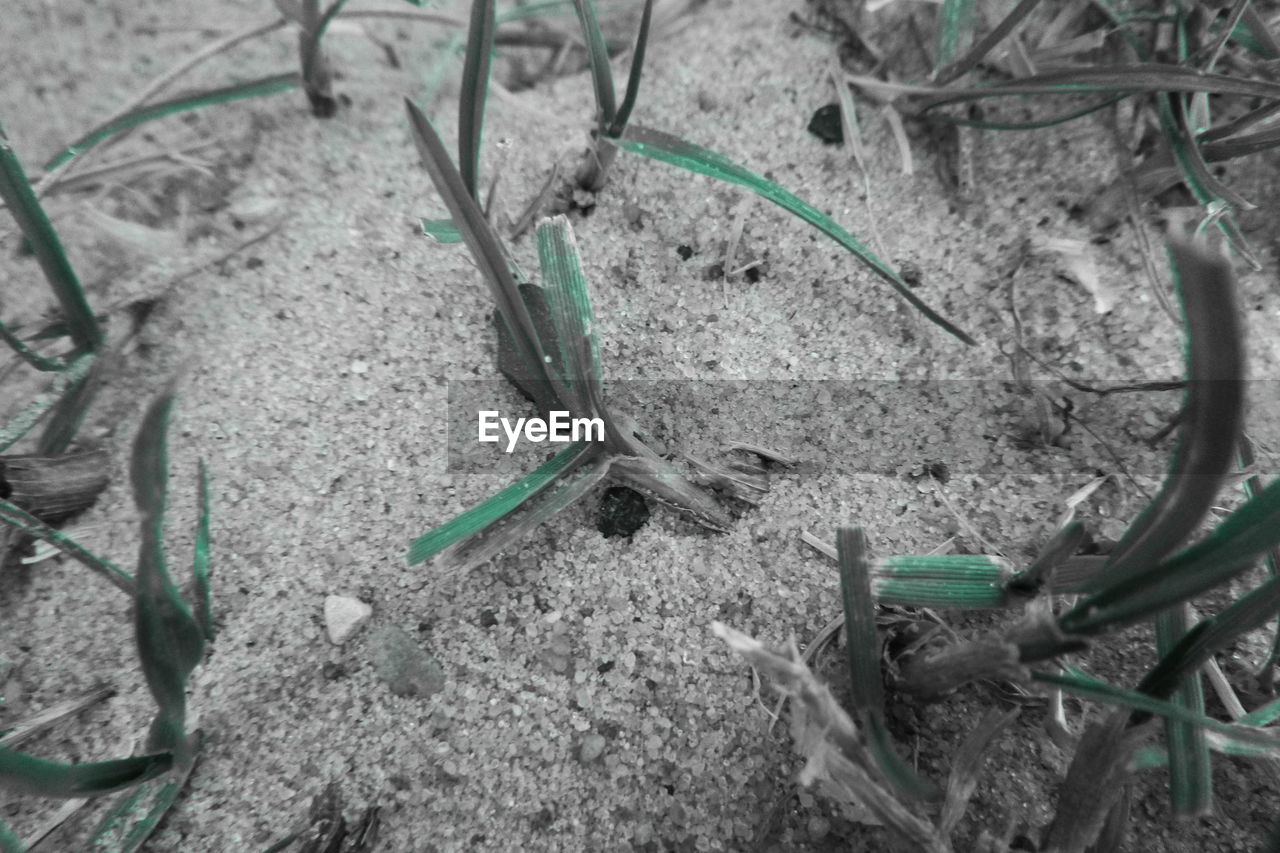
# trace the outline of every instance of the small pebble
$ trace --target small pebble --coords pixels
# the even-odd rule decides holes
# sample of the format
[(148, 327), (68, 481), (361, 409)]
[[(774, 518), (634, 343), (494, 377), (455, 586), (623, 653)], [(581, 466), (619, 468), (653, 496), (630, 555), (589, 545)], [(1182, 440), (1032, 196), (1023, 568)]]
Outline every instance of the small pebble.
[(324, 600), (324, 619), (329, 641), (336, 645), (342, 645), (348, 640), (368, 621), (372, 614), (372, 606), (354, 598), (345, 596), (331, 595)]
[(581, 742), (579, 756), (580, 761), (585, 764), (592, 762), (599, 758), (603, 752), (606, 746), (606, 739), (602, 736), (595, 733), (585, 735)]

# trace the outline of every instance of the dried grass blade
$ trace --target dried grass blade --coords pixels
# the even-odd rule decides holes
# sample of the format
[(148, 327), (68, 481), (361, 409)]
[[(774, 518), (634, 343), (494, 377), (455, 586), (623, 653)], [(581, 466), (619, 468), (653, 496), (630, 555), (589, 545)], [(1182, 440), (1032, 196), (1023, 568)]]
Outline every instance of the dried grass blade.
[(1012, 33), (1015, 28), (1039, 5), (1040, 0), (1022, 0), (983, 38), (961, 57), (948, 65), (941, 67), (934, 75), (935, 83), (941, 87), (949, 84), (977, 66), (990, 52), (997, 45)]
[(977, 785), (978, 777), (989, 748), (999, 734), (1020, 715), (1020, 710), (1016, 707), (1003, 713), (995, 709), (989, 710), (961, 746), (953, 758), (951, 772), (948, 778), (944, 802), (938, 824), (940, 832), (945, 836), (950, 836), (964, 813)]

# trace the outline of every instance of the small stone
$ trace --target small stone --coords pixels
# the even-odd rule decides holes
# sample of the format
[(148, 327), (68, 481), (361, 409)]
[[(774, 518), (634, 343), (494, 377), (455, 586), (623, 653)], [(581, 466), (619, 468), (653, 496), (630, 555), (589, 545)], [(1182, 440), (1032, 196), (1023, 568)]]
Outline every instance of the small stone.
[(401, 629), (385, 625), (370, 638), (371, 657), (376, 673), (389, 687), (394, 695), (419, 698), (428, 698), (444, 689), (446, 681), (442, 664), (420, 647), (410, 635)]
[(606, 739), (601, 735), (594, 733), (590, 733), (583, 737), (580, 745), (579, 758), (582, 763), (591, 763), (601, 756), (606, 746)]
[(372, 614), (372, 606), (354, 598), (345, 596), (331, 595), (324, 600), (324, 618), (329, 641), (336, 645), (342, 645), (348, 640), (368, 621)]

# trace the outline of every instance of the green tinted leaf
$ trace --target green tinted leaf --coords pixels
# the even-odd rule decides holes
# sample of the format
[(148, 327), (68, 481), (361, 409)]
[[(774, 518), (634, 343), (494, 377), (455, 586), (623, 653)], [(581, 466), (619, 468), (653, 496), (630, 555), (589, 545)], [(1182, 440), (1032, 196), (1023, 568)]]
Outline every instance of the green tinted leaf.
[(65, 369), (59, 372), (52, 380), (49, 389), (39, 395), (19, 411), (0, 430), (0, 452), (5, 451), (24, 437), (46, 413), (58, 406), (63, 397), (73, 392), (89, 373), (94, 363), (95, 357), (92, 353), (84, 353), (71, 360)]
[(197, 601), (195, 614), (206, 640), (213, 641), (215, 632), (213, 622), (211, 599), (211, 585), (209, 485), (208, 472), (202, 457), (199, 464), (198, 518), (194, 541), (193, 571), (194, 589)]
[(173, 756), (167, 752), (92, 763), (68, 764), (46, 760), (0, 746), (0, 786), (20, 793), (53, 798), (77, 798), (95, 796), (130, 787), (167, 771), (172, 764)]
[(204, 636), (202, 628), (170, 578), (164, 552), (163, 533), (168, 474), (166, 432), (173, 401), (173, 391), (168, 389), (149, 406), (134, 443), (131, 472), (136, 502), (142, 514), (142, 537), (137, 572), (137, 589), (134, 618), (140, 663), (149, 688), (158, 706), (149, 741), (153, 748), (179, 750), (185, 739), (185, 686), (190, 673), (204, 655)]
[(64, 453), (71, 445), (101, 385), (101, 376), (106, 364), (100, 359), (88, 364), (84, 374), (70, 383), (54, 407), (37, 442), (37, 452), (43, 455), (58, 455)]
[[(938, 70), (935, 75), (935, 83), (940, 86), (946, 85), (974, 68), (1029, 15), (1039, 3), (1039, 0), (1020, 0), (1016, 7), (1008, 13), (992, 31), (978, 42), (970, 51), (947, 67), (943, 67), (942, 50), (939, 51)], [(949, 10), (944, 10), (940, 23), (947, 19)], [(972, 18), (972, 2), (967, 14)], [(940, 40), (943, 34), (940, 28), (939, 34)]]
[(1032, 680), (1055, 685), (1067, 691), (1102, 703), (1124, 707), (1190, 723), (1225, 735), (1234, 740), (1267, 748), (1273, 754), (1280, 754), (1280, 737), (1273, 731), (1252, 726), (1225, 723), (1188, 710), (1174, 703), (1158, 699), (1137, 691), (1120, 688), (1071, 668), (1060, 674), (1032, 671)]
[(297, 72), (288, 72), (177, 97), (150, 105), (140, 107), (92, 130), (47, 162), (44, 167), (46, 171), (52, 171), (110, 137), (148, 122), (182, 112), (249, 98), (267, 96), (296, 88), (301, 81)]
[[(1180, 816), (1200, 816), (1211, 810), (1213, 793), (1211, 761), (1204, 729), (1189, 722), (1165, 719), (1165, 730), (1170, 760), (1170, 791), (1173, 813)], [(1156, 621), (1157, 651), (1162, 656), (1168, 654), (1186, 632), (1186, 605), (1178, 605), (1159, 614)], [(1196, 715), (1204, 716), (1204, 694), (1198, 670), (1191, 670), (1182, 675), (1171, 698), (1174, 703)]]
[(197, 730), (185, 740), (181, 753), (174, 761), (174, 772), (166, 778), (147, 781), (121, 798), (102, 818), (89, 841), (89, 849), (106, 851), (110, 853), (134, 853), (139, 850), (180, 795), (195, 765), (195, 759), (200, 748), (201, 734)]
[(494, 0), (473, 0), (463, 70), (459, 107), (459, 136), (458, 162), (463, 185), (472, 199), (478, 199), (477, 186), (481, 140), (494, 34)]
[(583, 272), (573, 232), (566, 217), (559, 216), (539, 223), (537, 231), (538, 249), (543, 280), (555, 333), (557, 348), (565, 360), (563, 376), (573, 399), (574, 415), (597, 414), (590, 386), (601, 381), (602, 373), (598, 340), (594, 328), (594, 317), (589, 297), (587, 280)]
[(1257, 709), (1247, 714), (1238, 721), (1242, 724), (1256, 726), (1266, 726), (1280, 717), (1280, 699), (1276, 699)]
[(19, 838), (4, 821), (0, 821), (0, 853), (25, 853), (26, 849)]
[(429, 559), (459, 541), (475, 535), (498, 523), (574, 468), (582, 464), (591, 454), (593, 447), (584, 441), (571, 445), (557, 454), (553, 458), (530, 474), (438, 528), (416, 539), (411, 543), (407, 558), (410, 565), (415, 565)]
[(1001, 558), (984, 555), (896, 555), (876, 560), (872, 566), (872, 587), (879, 601), (905, 606), (974, 609), (1007, 606), (1009, 597), (1005, 588), (1013, 572), (1010, 564)]
[(607, 47), (598, 22), (594, 0), (573, 0), (586, 45), (597, 105), (597, 117), (598, 129), (602, 133), (615, 122), (617, 112), (613, 82)]
[(102, 346), (103, 335), (89, 306), (79, 280), (71, 266), (60, 239), (34, 193), (25, 173), (2, 128), (0, 128), (0, 196), (32, 250), (59, 303), (74, 344), (81, 352), (94, 352)]
[(631, 124), (618, 140), (618, 145), (627, 151), (747, 188), (816, 227), (849, 251), (876, 274), (888, 283), (913, 306), (933, 322), (966, 343), (973, 344), (973, 339), (930, 308), (911, 291), (899, 274), (881, 260), (869, 249), (827, 216), (778, 185), (739, 166), (721, 155), (662, 132)]
[(422, 230), (424, 235), (442, 244), (454, 244), (463, 242), (463, 236), (452, 219), (428, 219), (424, 218), (420, 220)]
[(974, 28), (974, 0), (943, 0), (939, 13), (938, 26), (937, 59), (936, 66), (940, 69), (953, 61), (965, 42), (969, 41)]

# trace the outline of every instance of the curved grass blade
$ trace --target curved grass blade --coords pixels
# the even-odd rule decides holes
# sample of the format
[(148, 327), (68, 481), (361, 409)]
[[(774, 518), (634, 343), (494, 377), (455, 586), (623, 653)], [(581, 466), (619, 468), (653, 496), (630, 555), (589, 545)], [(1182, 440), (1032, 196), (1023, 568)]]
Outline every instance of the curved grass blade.
[(881, 657), (875, 623), (875, 603), (872, 595), (865, 536), (861, 528), (841, 527), (837, 532), (837, 547), (846, 633), (846, 648), (855, 713), (867, 732), (869, 750), (881, 773), (898, 792), (916, 800), (935, 801), (941, 799), (941, 792), (936, 786), (916, 774), (896, 752), (884, 718), (884, 697), (880, 663)]
[(71, 382), (54, 407), (51, 415), (37, 442), (37, 452), (43, 455), (60, 455), (70, 447), (100, 387), (101, 375), (104, 369), (104, 360), (98, 359), (89, 364), (82, 377)]
[[(1188, 722), (1165, 719), (1165, 734), (1169, 752), (1171, 810), (1177, 816), (1202, 816), (1212, 809), (1213, 793), (1211, 760), (1204, 730)], [(1187, 605), (1181, 604), (1164, 611), (1156, 617), (1157, 652), (1162, 656), (1167, 655), (1187, 632)], [(1183, 673), (1169, 699), (1191, 713), (1203, 716), (1205, 712), (1203, 688), (1198, 669)]]
[(1065, 632), (1089, 633), (1113, 624), (1128, 624), (1210, 589), (1253, 566), (1259, 557), (1280, 543), (1280, 481), (1277, 481), (1228, 517), (1205, 539), (1134, 578), (1087, 599), (1061, 617), (1059, 624)]
[(1273, 730), (1236, 723), (1225, 723), (1204, 715), (1198, 714), (1171, 702), (1155, 698), (1144, 693), (1115, 686), (1073, 668), (1067, 668), (1062, 674), (1031, 671), (1032, 680), (1054, 685), (1077, 695), (1100, 702), (1190, 723), (1222, 734), (1233, 740), (1265, 748), (1272, 755), (1280, 755), (1280, 737)]
[(1160, 493), (1130, 526), (1113, 551), (1104, 570), (1083, 586), (1088, 592), (1112, 588), (1151, 568), (1189, 536), (1207, 513), (1234, 458), (1243, 415), (1243, 354), (1231, 272), (1226, 260), (1187, 244), (1174, 242), (1170, 247), (1174, 283), (1182, 300), (1187, 331), (1188, 379), (1182, 436)]
[(80, 282), (68, 259), (61, 241), (33, 191), (25, 173), (1, 126), (0, 128), (0, 196), (31, 248), (60, 305), (76, 348), (83, 352), (95, 352), (103, 345), (103, 334), (89, 306)]
[(173, 770), (166, 778), (148, 781), (128, 793), (105, 814), (90, 838), (89, 848), (109, 850), (113, 853), (136, 853), (150, 836), (181, 793), (195, 765), (195, 760), (201, 745), (201, 732), (195, 731), (187, 738), (180, 753), (175, 758)]
[(195, 615), (206, 640), (213, 641), (215, 633), (211, 606), (210, 513), (209, 478), (204, 459), (200, 458), (198, 464), (199, 468), (198, 519), (194, 538), (193, 559), (193, 575), (196, 600)]
[(616, 138), (623, 132), (626, 127), (638, 96), (639, 87), (643, 69), (652, 13), (653, 0), (645, 0), (638, 33), (633, 51), (627, 85), (623, 100), (606, 132), (609, 137)]
[(948, 778), (946, 794), (938, 824), (940, 832), (945, 837), (950, 835), (962, 817), (969, 801), (976, 788), (979, 773), (990, 746), (996, 737), (1020, 715), (1020, 709), (1016, 707), (1003, 713), (994, 709), (990, 709), (965, 740), (953, 758), (951, 772)]
[(933, 322), (967, 344), (975, 344), (971, 337), (930, 308), (912, 292), (900, 275), (880, 259), (869, 249), (827, 216), (780, 186), (736, 164), (719, 154), (663, 132), (631, 124), (617, 141), (619, 146), (632, 153), (745, 187), (816, 227), (849, 251), (873, 272), (888, 283), (913, 306)]
[(100, 762), (68, 764), (46, 760), (7, 748), (0, 747), (0, 787), (25, 794), (64, 799), (97, 796), (130, 787), (164, 773), (172, 766), (173, 756), (169, 751)]
[(416, 539), (411, 543), (407, 558), (409, 565), (415, 565), (431, 558), (458, 542), (474, 535), (499, 522), (561, 477), (569, 473), (586, 459), (592, 447), (588, 443), (578, 442), (563, 450), (530, 474), (438, 528)]
[(405, 100), (414, 139), (423, 163), (451, 214), (451, 219), (462, 235), (488, 286), (520, 359), (532, 370), (543, 371), (546, 360), (537, 333), (501, 246), (475, 200), (468, 192), (459, 173), (450, 160), (442, 141), (427, 118), (412, 101)]
[(174, 397), (170, 388), (149, 406), (134, 443), (131, 472), (135, 501), (142, 515), (142, 539), (138, 562), (134, 620), (140, 663), (149, 688), (158, 707), (148, 741), (151, 748), (181, 751), (185, 741), (185, 685), (191, 672), (203, 656), (205, 646), (202, 628), (169, 576), (164, 552), (163, 531), (167, 494), (168, 462), (166, 434)]
[(594, 0), (573, 0), (586, 45), (597, 106), (597, 119), (598, 131), (603, 135), (606, 129), (614, 124), (618, 113), (616, 105), (615, 93), (607, 46), (599, 25)]
[(86, 377), (93, 365), (95, 357), (93, 353), (83, 353), (70, 361), (65, 369), (60, 372), (54, 377), (48, 390), (40, 394), (17, 413), (0, 430), (0, 452), (5, 451), (24, 437), (46, 413), (55, 408), (63, 397)]
[(458, 158), (459, 169), (465, 189), (473, 199), (478, 199), (478, 173), (482, 131), (494, 36), (495, 22), (494, 0), (473, 0), (466, 46), (459, 105)]
[(943, 0), (938, 16), (938, 29), (937, 54), (935, 68), (940, 70), (954, 61), (963, 43), (971, 37), (974, 29), (974, 0)]
[(924, 95), (919, 105), (921, 112), (946, 105), (987, 98), (1017, 95), (1038, 95), (1098, 93), (1107, 95), (1125, 93), (1199, 92), (1276, 100), (1280, 97), (1280, 84), (1267, 81), (1206, 73), (1182, 66), (1151, 62), (1141, 62), (1075, 69), (1036, 75), (986, 87), (961, 88), (938, 91), (924, 88), (911, 89)]
[(24, 361), (41, 372), (60, 372), (66, 369), (70, 363), (69, 358), (48, 358), (39, 354), (25, 344), (26, 343), (4, 324), (0, 321), (0, 339), (5, 343)]
[[(607, 475), (609, 459), (598, 446), (584, 442), (572, 445), (532, 474), (437, 531), (442, 532), (469, 516), (468, 521), (482, 521), (482, 524), (459, 525), (472, 527), (472, 532), (464, 538), (454, 537), (456, 543), (439, 551), (439, 562), (446, 568), (467, 571), (489, 559), (584, 496)], [(545, 479), (540, 486), (535, 480), (522, 495), (518, 490), (533, 478)], [(558, 469), (547, 478), (547, 469), (553, 465)], [(561, 462), (561, 457), (573, 453), (567, 460)]]
[(134, 578), (111, 562), (94, 554), (81, 546), (69, 537), (10, 502), (0, 499), (0, 521), (16, 528), (29, 536), (49, 543), (59, 550), (76, 559), (86, 566), (102, 575), (119, 589), (132, 596), (136, 589)]
[(1126, 809), (1127, 787), (1124, 782), (1129, 757), (1137, 747), (1137, 735), (1126, 726), (1127, 718), (1124, 713), (1113, 713), (1104, 720), (1087, 725), (1059, 792), (1055, 817), (1044, 838), (1044, 849), (1055, 851), (1112, 851), (1116, 847), (1099, 844), (1100, 835), (1106, 831), (1117, 808)]
[(178, 113), (239, 100), (276, 94), (296, 88), (301, 82), (298, 72), (290, 71), (253, 80), (176, 97), (150, 105), (140, 107), (93, 129), (44, 164), (45, 172), (56, 169), (108, 138), (145, 123)]

